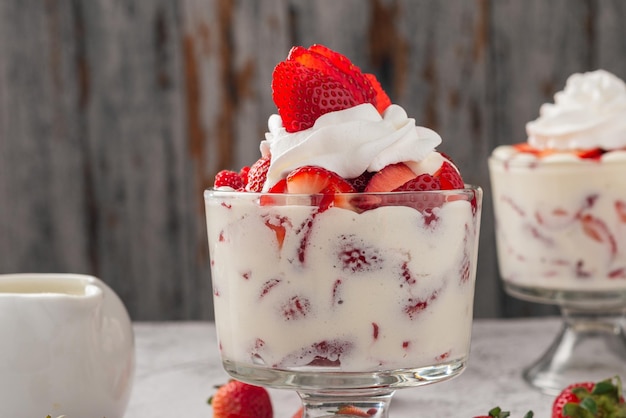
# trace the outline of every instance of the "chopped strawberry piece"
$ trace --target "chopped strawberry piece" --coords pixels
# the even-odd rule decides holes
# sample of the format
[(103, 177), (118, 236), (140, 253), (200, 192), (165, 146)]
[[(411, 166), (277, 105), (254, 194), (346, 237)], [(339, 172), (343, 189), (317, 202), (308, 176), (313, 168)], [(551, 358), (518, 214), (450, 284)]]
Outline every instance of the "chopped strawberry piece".
[(442, 190), (461, 189), (465, 188), (464, 182), (461, 177), (457, 169), (451, 164), (447, 162), (444, 162), (438, 171), (434, 175), (434, 177), (438, 177), (440, 181), (441, 188)]
[(620, 200), (616, 200), (615, 203), (615, 209), (617, 213), (618, 217), (618, 219), (622, 222), (626, 223), (626, 201)]
[(246, 190), (253, 192), (261, 192), (267, 177), (267, 171), (268, 173), (271, 158), (268, 154), (267, 156), (263, 157), (258, 160), (252, 165), (248, 171), (247, 177), (248, 181), (246, 186)]
[(282, 314), (284, 319), (289, 321), (292, 320), (297, 320), (306, 317), (311, 309), (311, 303), (307, 298), (303, 298), (298, 296), (294, 296), (286, 302), (281, 308)]
[(581, 150), (576, 153), (577, 156), (582, 159), (586, 159), (599, 160), (600, 158), (604, 153), (603, 149), (598, 148), (594, 148), (594, 149)]
[(352, 186), (356, 192), (364, 192), (367, 185), (375, 173), (373, 172), (366, 171), (360, 175), (356, 178), (348, 179), (348, 181)]
[(369, 411), (365, 411), (355, 406), (351, 405), (346, 405), (338, 408), (336, 415), (349, 415), (352, 417), (370, 417), (376, 414), (377, 411), (375, 409), (371, 415)]
[(617, 244), (615, 238), (603, 220), (588, 214), (584, 214), (581, 218), (582, 227), (585, 234), (595, 241), (609, 245), (610, 254), (613, 256), (617, 253)]
[(366, 187), (364, 192), (389, 192), (394, 190), (401, 186), (410, 180), (416, 177), (415, 173), (404, 163), (397, 163), (395, 164), (391, 164), (385, 167), (374, 175)]
[(222, 170), (216, 174), (214, 182), (214, 187), (230, 187), (236, 190), (243, 190), (244, 184), (238, 172), (227, 170)]
[(282, 249), (283, 243), (285, 238), (287, 226), (291, 226), (288, 218), (279, 216), (273, 217), (266, 217), (265, 221), (265, 225), (269, 228), (275, 233), (278, 245), (279, 250)]
[(336, 173), (318, 166), (303, 166), (291, 172), (286, 179), (287, 193), (311, 194), (320, 193), (328, 194), (339, 193), (353, 193), (355, 191), (351, 184)]
[(394, 190), (395, 191), (419, 191), (440, 190), (441, 186), (439, 178), (436, 178), (426, 173), (418, 176), (410, 180)]
[(249, 166), (245, 166), (240, 169), (239, 174), (244, 184), (244, 186), (246, 186), (248, 182), (248, 175), (250, 168)]

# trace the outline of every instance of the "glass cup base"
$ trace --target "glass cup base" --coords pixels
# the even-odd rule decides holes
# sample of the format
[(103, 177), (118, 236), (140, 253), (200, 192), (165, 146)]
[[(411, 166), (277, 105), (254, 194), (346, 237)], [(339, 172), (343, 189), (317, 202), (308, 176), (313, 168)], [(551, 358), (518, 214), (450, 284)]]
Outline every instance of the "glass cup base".
[(619, 323), (603, 322), (593, 319), (587, 322), (579, 318), (575, 321), (564, 321), (561, 331), (555, 340), (542, 357), (524, 371), (523, 377), (530, 385), (549, 395), (557, 395), (565, 387), (575, 382), (592, 381), (600, 381), (617, 375), (626, 376), (626, 339), (623, 328)]
[(236, 362), (225, 359), (223, 363), (224, 368), (233, 378), (253, 384), (281, 389), (296, 390), (300, 392), (353, 392), (362, 390), (370, 393), (378, 391), (383, 392), (400, 388), (420, 386), (450, 379), (460, 374), (466, 366), (466, 358), (461, 358), (436, 365), (416, 368), (365, 372), (349, 372), (335, 371), (331, 368), (323, 368), (319, 370), (304, 369), (292, 370), (277, 369)]
[(566, 387), (573, 383), (587, 381), (598, 381), (610, 378), (616, 375), (626, 376), (626, 335), (625, 330), (626, 292), (622, 290), (608, 291), (591, 291), (552, 289), (518, 285), (505, 282), (505, 289), (512, 297), (537, 303), (552, 304), (559, 306), (562, 317), (562, 329), (551, 345), (541, 357), (523, 371), (523, 379), (533, 387), (549, 395), (557, 395)]

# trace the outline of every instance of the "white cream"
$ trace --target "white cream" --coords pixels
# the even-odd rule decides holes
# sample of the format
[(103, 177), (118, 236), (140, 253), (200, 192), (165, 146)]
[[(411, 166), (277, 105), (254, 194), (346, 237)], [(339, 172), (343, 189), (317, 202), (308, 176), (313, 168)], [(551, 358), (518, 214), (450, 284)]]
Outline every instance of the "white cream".
[(268, 122), (269, 131), (266, 135), (266, 140), (261, 142), (261, 152), (263, 156), (271, 154), (272, 158), (263, 191), (267, 190), (294, 169), (306, 165), (317, 165), (334, 172), (347, 179), (356, 177), (365, 171), (379, 171), (387, 165), (407, 161), (419, 162), (426, 158), (441, 142), (441, 137), (435, 132), (427, 128), (416, 126), (414, 119), (408, 117), (403, 108), (397, 105), (390, 105), (382, 116), (371, 104), (364, 104), (340, 111), (328, 113), (318, 118), (313, 127), (299, 132), (289, 133), (284, 129), (280, 116), (272, 115)]
[[(424, 367), (439, 363), (462, 360), (468, 355), (471, 327), (479, 217), (473, 215), (469, 201), (452, 201), (435, 210), (439, 219), (436, 224), (426, 225), (420, 211), (406, 207), (383, 207), (359, 213), (336, 206), (314, 216), (317, 208), (297, 205), (279, 206), (259, 206), (254, 194), (239, 194), (235, 200), (207, 200), (207, 220), (217, 329), (223, 358), (244, 365), (270, 366), (285, 369), (317, 369), (308, 364), (318, 354), (308, 349), (318, 343), (342, 341), (346, 346), (336, 370), (356, 372)], [(364, 251), (372, 267), (354, 271), (342, 264), (341, 257), (350, 248)], [(285, 303), (297, 295), (307, 307), (307, 314), (287, 321), (282, 312)], [(411, 317), (405, 310), (410, 300), (428, 300), (428, 307)], [(269, 218), (286, 227), (283, 245), (278, 245), (275, 233), (267, 224)], [(306, 259), (300, 260), (298, 255), (306, 235)], [(468, 276), (461, 278), (465, 265), (468, 269)], [(302, 225), (310, 225), (309, 232), (303, 232)]]
[[(489, 162), (495, 218), (499, 268), (504, 281), (518, 286), (564, 290), (591, 291), (626, 289), (626, 195), (626, 153), (611, 152), (604, 154), (601, 161), (579, 159), (569, 160), (566, 153), (539, 159), (527, 153), (525, 159), (515, 158), (503, 159), (492, 156)], [(493, 155), (506, 155), (505, 150)]]
[(541, 106), (539, 118), (526, 125), (529, 144), (535, 148), (565, 150), (601, 148), (607, 151), (626, 147), (626, 84), (616, 76), (604, 70), (598, 70), (591, 72), (574, 74), (568, 78), (564, 90), (554, 94), (554, 104), (547, 103)]

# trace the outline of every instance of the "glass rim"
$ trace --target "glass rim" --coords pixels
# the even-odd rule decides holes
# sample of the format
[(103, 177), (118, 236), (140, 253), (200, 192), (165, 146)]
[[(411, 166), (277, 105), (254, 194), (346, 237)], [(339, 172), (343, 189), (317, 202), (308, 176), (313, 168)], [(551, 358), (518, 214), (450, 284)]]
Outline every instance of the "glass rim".
[[(465, 184), (465, 188), (461, 189), (422, 190), (408, 191), (371, 192), (359, 192), (335, 193), (336, 196), (346, 196), (346, 197), (367, 195), (376, 196), (392, 196), (415, 195), (455, 195), (482, 192), (482, 187), (477, 185)], [(288, 193), (266, 192), (257, 192), (230, 190), (223, 190), (211, 187), (204, 189), (204, 198), (212, 195), (217, 196), (222, 196), (226, 197), (231, 196), (287, 196), (297, 198), (297, 197), (324, 196), (324, 193)]]
[(541, 166), (542, 167), (563, 167), (580, 166), (591, 167), (601, 165), (618, 165), (626, 163), (626, 159), (615, 159), (611, 158), (591, 159), (587, 158), (565, 159), (559, 160), (548, 157), (538, 158), (539, 157), (530, 158), (506, 158), (492, 154), (488, 158), (488, 163), (491, 164), (516, 168), (524, 168)]

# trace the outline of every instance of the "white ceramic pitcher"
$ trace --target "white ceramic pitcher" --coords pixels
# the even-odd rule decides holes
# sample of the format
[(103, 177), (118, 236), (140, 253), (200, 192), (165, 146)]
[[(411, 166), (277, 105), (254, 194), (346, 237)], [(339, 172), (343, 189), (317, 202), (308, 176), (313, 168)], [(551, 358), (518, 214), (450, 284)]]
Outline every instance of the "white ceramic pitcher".
[(63, 414), (68, 418), (122, 418), (130, 396), (134, 373), (135, 357), (133, 331), (128, 313), (118, 296), (102, 281), (92, 276), (69, 274), (0, 274), (0, 417), (23, 418), (44, 418), (48, 415), (55, 417)]

